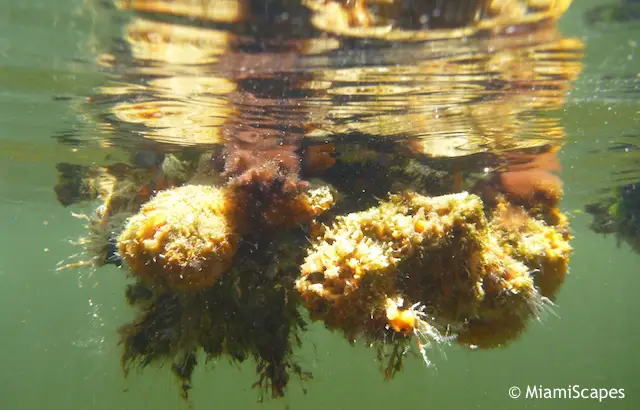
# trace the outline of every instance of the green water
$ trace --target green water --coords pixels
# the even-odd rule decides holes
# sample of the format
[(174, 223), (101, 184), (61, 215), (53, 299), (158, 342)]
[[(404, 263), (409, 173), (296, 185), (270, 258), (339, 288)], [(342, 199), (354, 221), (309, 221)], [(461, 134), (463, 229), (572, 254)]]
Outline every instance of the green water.
[[(453, 345), (431, 353), (437, 368), (427, 368), (417, 357), (408, 361), (406, 369), (391, 382), (384, 382), (373, 352), (360, 346), (352, 347), (340, 337), (315, 325), (305, 336), (306, 344), (298, 353), (303, 364), (315, 373), (305, 396), (298, 381), (291, 381), (286, 399), (257, 403), (257, 392), (250, 387), (256, 378), (250, 363), (237, 367), (223, 360), (197, 368), (191, 398), (196, 409), (224, 408), (361, 409), (409, 408), (414, 409), (596, 409), (640, 409), (640, 383), (637, 376), (640, 339), (639, 321), (640, 255), (631, 253), (625, 245), (617, 246), (615, 239), (596, 235), (587, 228), (590, 218), (579, 211), (596, 189), (614, 185), (618, 170), (639, 169), (640, 164), (622, 152), (608, 150), (618, 142), (629, 142), (629, 134), (640, 130), (640, 100), (634, 75), (640, 73), (640, 22), (594, 28), (583, 25), (581, 11), (601, 1), (578, 1), (560, 23), (565, 34), (582, 37), (586, 42), (585, 69), (567, 105), (563, 120), (568, 140), (561, 154), (566, 195), (562, 206), (571, 216), (574, 237), (570, 273), (552, 313), (545, 313), (539, 322), (532, 323), (521, 340), (504, 349), (472, 352)], [(0, 262), (0, 365), (0, 409), (186, 409), (169, 369), (147, 368), (144, 373), (122, 377), (116, 328), (133, 316), (121, 293), (127, 279), (115, 268), (56, 271), (57, 263), (78, 250), (68, 242), (82, 235), (83, 224), (57, 203), (52, 187), (56, 184), (55, 164), (62, 161), (83, 162), (95, 157), (95, 151), (60, 145), (50, 136), (73, 125), (77, 120), (65, 101), (52, 101), (53, 96), (88, 95), (100, 82), (100, 75), (93, 65), (95, 32), (109, 32), (90, 3), (77, 0), (8, 2), (0, 1)], [(626, 398), (617, 400), (510, 399), (508, 392), (511, 385), (526, 389), (527, 384), (559, 389), (573, 384), (586, 388), (624, 388)], [(624, 94), (635, 86), (635, 95)]]

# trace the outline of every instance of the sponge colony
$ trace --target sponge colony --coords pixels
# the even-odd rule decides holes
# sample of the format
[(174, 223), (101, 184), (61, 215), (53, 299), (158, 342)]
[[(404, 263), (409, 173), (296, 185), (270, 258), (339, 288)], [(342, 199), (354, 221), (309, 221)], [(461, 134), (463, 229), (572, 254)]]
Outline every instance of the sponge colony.
[(231, 266), (237, 244), (234, 219), (230, 214), (233, 208), (231, 196), (221, 189), (204, 185), (189, 185), (160, 192), (150, 201), (141, 207), (140, 212), (129, 219), (124, 230), (118, 239), (118, 250), (134, 274), (146, 283), (163, 286), (177, 290), (195, 290), (211, 286), (223, 272)]

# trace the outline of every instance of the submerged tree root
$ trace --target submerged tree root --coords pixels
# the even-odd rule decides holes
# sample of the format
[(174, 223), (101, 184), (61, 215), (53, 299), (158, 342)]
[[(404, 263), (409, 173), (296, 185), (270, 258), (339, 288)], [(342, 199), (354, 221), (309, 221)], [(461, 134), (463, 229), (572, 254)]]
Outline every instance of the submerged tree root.
[(275, 398), (283, 396), (292, 374), (305, 381), (312, 377), (293, 359), (294, 349), (300, 345), (300, 334), (307, 327), (300, 313), (293, 283), (296, 271), (274, 275), (271, 267), (275, 260), (279, 261), (277, 269), (287, 268), (287, 263), (282, 263), (282, 257), (294, 263), (302, 260), (303, 254), (291, 255), (289, 242), (287, 254), (261, 251), (255, 249), (267, 249), (272, 252), (272, 247), (256, 247), (256, 243), (244, 242), (239, 251), (239, 262), (212, 287), (196, 292), (179, 292), (151, 287), (142, 283), (131, 284), (127, 290), (128, 302), (139, 309), (139, 316), (135, 321), (120, 328), (121, 342), (124, 346), (122, 364), (126, 374), (133, 367), (143, 368), (150, 364), (171, 362), (173, 372), (179, 381), (183, 397), (188, 398), (192, 374), (197, 364), (198, 352), (204, 352), (207, 360), (212, 360), (224, 355), (239, 363), (251, 358), (255, 361), (258, 379), (253, 386), (261, 390), (261, 400), (266, 392)]

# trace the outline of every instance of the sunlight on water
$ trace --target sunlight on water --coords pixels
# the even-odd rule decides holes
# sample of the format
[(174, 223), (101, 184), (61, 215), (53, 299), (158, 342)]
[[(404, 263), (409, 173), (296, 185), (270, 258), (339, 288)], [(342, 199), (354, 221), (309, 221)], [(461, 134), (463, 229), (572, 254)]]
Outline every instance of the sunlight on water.
[(82, 339), (76, 340), (72, 342), (72, 346), (80, 348), (87, 349), (93, 354), (104, 354), (104, 344), (105, 340), (104, 333), (105, 331), (103, 322), (100, 311), (100, 305), (96, 304), (91, 298), (88, 302), (89, 310), (87, 313), (88, 323), (89, 330), (82, 330), (81, 335)]

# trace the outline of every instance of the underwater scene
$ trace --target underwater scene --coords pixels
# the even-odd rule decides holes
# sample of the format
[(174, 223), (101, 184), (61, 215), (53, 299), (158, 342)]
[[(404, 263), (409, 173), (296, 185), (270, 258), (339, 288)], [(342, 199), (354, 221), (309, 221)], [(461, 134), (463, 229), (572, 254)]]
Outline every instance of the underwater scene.
[(420, 409), (640, 409), (639, 353), (640, 265), (640, 0), (116, 0), (0, 1), (0, 281), (2, 344), (0, 351), (0, 409)]

